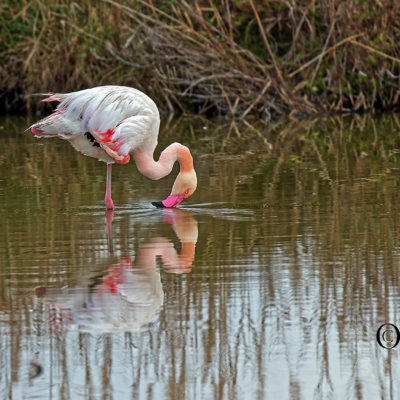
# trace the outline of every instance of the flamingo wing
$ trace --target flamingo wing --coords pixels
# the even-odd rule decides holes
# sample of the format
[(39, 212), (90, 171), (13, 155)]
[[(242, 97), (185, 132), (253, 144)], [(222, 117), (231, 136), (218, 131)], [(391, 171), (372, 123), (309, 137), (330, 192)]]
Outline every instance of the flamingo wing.
[(147, 96), (138, 90), (131, 88), (119, 86), (104, 86), (65, 94), (50, 94), (44, 101), (56, 101), (60, 102), (55, 112), (32, 126), (34, 133), (40, 136), (48, 136), (57, 135), (67, 139), (74, 135), (90, 133), (100, 145), (103, 150), (117, 163), (129, 163), (129, 152), (145, 143), (151, 133), (157, 135), (159, 120), (158, 110), (154, 102)]
[[(159, 121), (159, 115), (158, 110), (154, 102), (148, 97), (141, 92), (135, 89), (123, 87), (105, 87), (100, 96), (96, 93), (91, 93), (91, 98), (86, 100), (85, 105), (79, 107), (82, 111), (81, 116), (83, 123), (103, 149), (115, 162), (124, 164), (129, 162), (129, 153), (134, 149), (142, 146), (148, 140), (153, 132), (157, 137)], [(71, 102), (71, 106), (74, 107), (74, 102)], [(83, 102), (80, 97), (78, 102)]]
[(145, 143), (148, 138), (148, 134), (152, 131), (151, 127), (156, 122), (153, 117), (146, 115), (135, 115), (124, 119), (114, 127), (106, 130), (100, 129), (95, 129), (90, 131), (93, 136), (103, 149), (115, 162), (123, 164), (129, 162), (129, 154), (132, 150), (140, 147)]

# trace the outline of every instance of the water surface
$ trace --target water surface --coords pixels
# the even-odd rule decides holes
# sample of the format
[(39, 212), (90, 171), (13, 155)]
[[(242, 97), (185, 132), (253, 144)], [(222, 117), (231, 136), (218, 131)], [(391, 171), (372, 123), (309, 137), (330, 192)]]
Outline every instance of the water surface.
[(150, 203), (168, 196), (174, 175), (155, 183), (138, 174), (133, 163), (113, 168), (113, 198), (116, 208), (113, 214), (104, 211), (105, 164), (78, 154), (67, 142), (58, 139), (40, 140), (23, 131), (31, 123), (26, 118), (12, 117), (0, 119), (0, 399), (251, 399), (398, 398), (399, 347), (388, 351), (377, 344), (376, 332), (381, 323), (390, 322), (399, 325), (400, 205), (399, 123), (395, 115), (376, 118), (365, 116), (311, 121), (281, 121), (269, 124), (198, 120), (163, 121), (159, 148), (177, 140), (191, 147), (199, 179), (198, 191), (177, 210), (155, 210)]

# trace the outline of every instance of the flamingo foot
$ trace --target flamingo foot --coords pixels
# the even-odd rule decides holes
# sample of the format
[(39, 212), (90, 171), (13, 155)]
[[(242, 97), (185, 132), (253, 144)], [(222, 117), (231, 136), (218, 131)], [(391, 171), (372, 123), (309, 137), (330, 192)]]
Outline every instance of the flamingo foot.
[(106, 196), (105, 201), (106, 209), (109, 210), (113, 210), (114, 208), (114, 204), (111, 198)]
[(164, 200), (160, 202), (152, 202), (152, 205), (159, 208), (170, 208), (175, 207), (181, 203), (184, 199), (187, 196), (183, 195), (170, 195)]

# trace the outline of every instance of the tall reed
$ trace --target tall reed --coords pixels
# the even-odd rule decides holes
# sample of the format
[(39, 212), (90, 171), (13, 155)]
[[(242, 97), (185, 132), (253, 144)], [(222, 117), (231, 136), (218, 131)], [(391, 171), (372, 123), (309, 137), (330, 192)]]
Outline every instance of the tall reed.
[(159, 106), (166, 111), (228, 114), (236, 116), (258, 115), (268, 119), (273, 114), (311, 114), (321, 112), (347, 112), (379, 108), (387, 109), (398, 105), (399, 96), (400, 30), (400, 3), (387, 0), (312, 0), (308, 1), (284, 0), (174, 0), (168, 1), (114, 0), (72, 2), (68, 0), (6, 0), (0, 7), (0, 86), (3, 109), (34, 106), (30, 94), (37, 92), (74, 90), (102, 84), (122, 84), (137, 87), (156, 99)]

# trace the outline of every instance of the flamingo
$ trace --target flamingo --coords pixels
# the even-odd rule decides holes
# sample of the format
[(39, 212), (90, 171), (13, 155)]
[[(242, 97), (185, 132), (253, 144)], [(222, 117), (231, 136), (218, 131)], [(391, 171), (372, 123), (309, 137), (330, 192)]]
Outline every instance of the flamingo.
[(47, 93), (43, 102), (57, 101), (59, 103), (55, 111), (50, 115), (28, 127), (36, 137), (58, 137), (68, 140), (75, 149), (88, 156), (93, 157), (107, 164), (105, 202), (106, 208), (110, 210), (114, 209), (114, 205), (111, 195), (111, 168), (113, 163), (124, 164), (128, 163), (132, 155), (140, 173), (153, 180), (157, 180), (169, 175), (176, 160), (180, 164), (180, 170), (175, 180), (170, 194), (165, 200), (151, 203), (157, 207), (175, 207), (186, 198), (193, 194), (197, 186), (197, 177), (193, 165), (193, 161), (189, 148), (179, 143), (173, 143), (163, 150), (158, 161), (154, 161), (153, 154), (157, 144), (160, 121), (158, 108), (152, 99), (142, 92), (133, 88), (121, 86), (102, 86), (69, 93)]
[[(104, 332), (127, 331), (131, 330), (138, 331), (145, 329), (157, 318), (163, 303), (164, 295), (160, 274), (159, 261), (161, 260), (165, 272), (175, 274), (183, 274), (190, 273), (194, 267), (195, 251), (198, 238), (198, 224), (189, 211), (175, 208), (164, 208), (162, 212), (164, 222), (171, 225), (181, 246), (180, 252), (176, 250), (172, 241), (162, 236), (154, 237), (148, 241), (139, 245), (134, 261), (130, 256), (119, 257), (105, 270), (99, 275), (99, 266), (94, 266), (91, 273), (79, 277), (78, 284), (74, 286), (52, 287), (40, 286), (35, 288), (35, 298), (40, 302), (47, 305), (56, 319), (51, 318), (50, 323), (54, 328), (71, 324), (77, 326), (80, 331), (99, 331)], [(109, 255), (113, 257), (111, 226), (114, 214), (113, 210), (106, 210), (107, 238)]]

